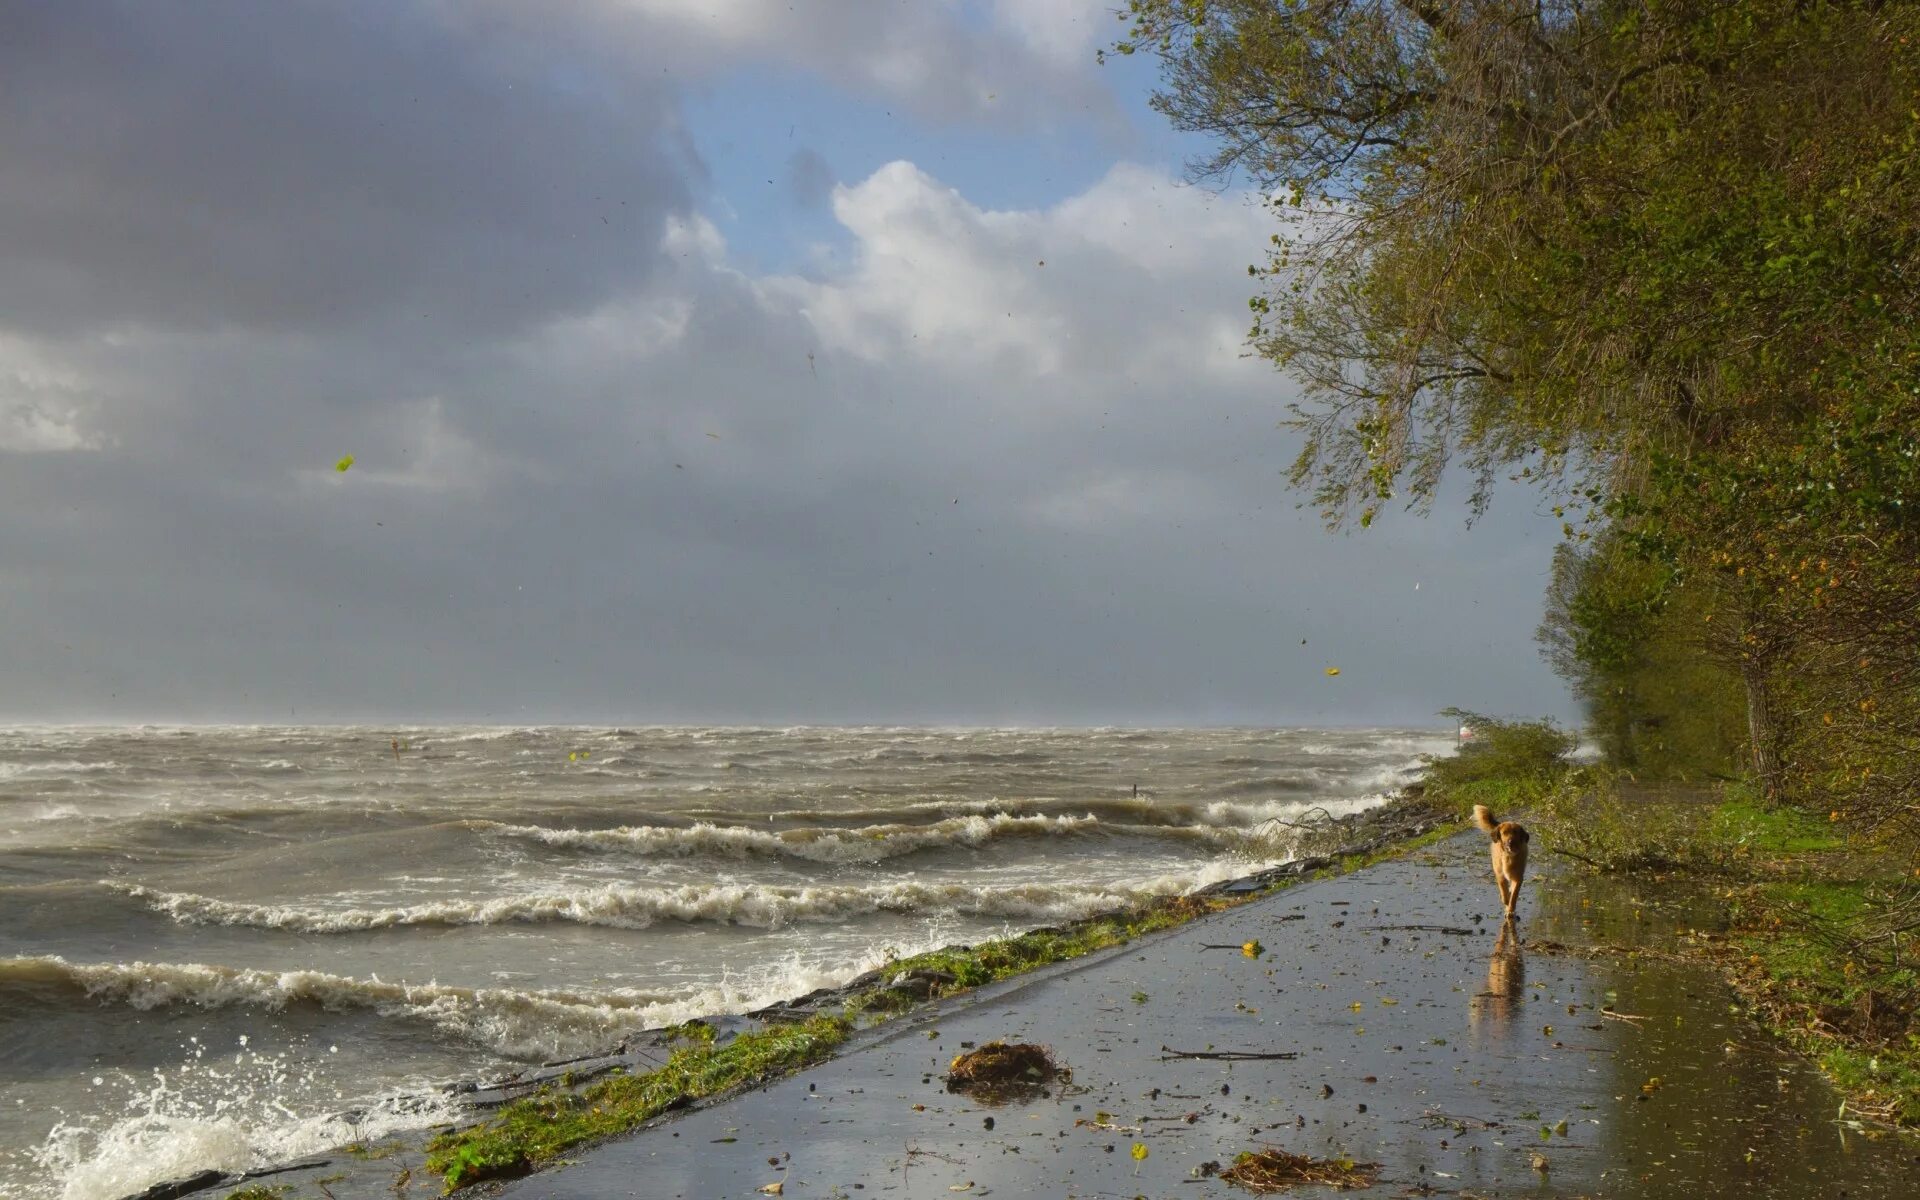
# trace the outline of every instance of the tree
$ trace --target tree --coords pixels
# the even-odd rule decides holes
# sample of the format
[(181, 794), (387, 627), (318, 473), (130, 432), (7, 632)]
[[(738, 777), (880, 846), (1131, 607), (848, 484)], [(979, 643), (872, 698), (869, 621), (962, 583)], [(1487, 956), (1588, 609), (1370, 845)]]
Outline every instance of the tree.
[(1645, 778), (1681, 779), (1724, 776), (1736, 768), (1746, 732), (1740, 681), (1703, 650), (1700, 596), (1680, 585), (1671, 572), (1631, 551), (1616, 534), (1583, 546), (1564, 542), (1555, 552), (1543, 618), (1537, 636), (1544, 656), (1583, 704), (1592, 733), (1609, 760)]
[[(1606, 535), (1669, 577), (1702, 629), (1676, 640), (1745, 682), (1754, 769), (1770, 789), (1875, 767), (1840, 749), (1813, 681), (1839, 693), (1873, 676), (1880, 706), (1916, 678), (1894, 646), (1920, 644), (1920, 615), (1913, 606), (1916, 542), (1903, 523), (1920, 502), (1900, 434), (1920, 427), (1920, 205), (1920, 104), (1920, 6), (1834, 0), (1455, 0), (1134, 0), (1132, 33), (1118, 49), (1159, 55), (1167, 82), (1154, 103), (1180, 127), (1211, 134), (1216, 150), (1194, 166), (1201, 177), (1241, 176), (1270, 198), (1282, 220), (1257, 275), (1251, 345), (1305, 385), (1292, 420), (1306, 435), (1293, 475), (1331, 523), (1367, 523), (1389, 502), (1425, 510), (1451, 467), (1472, 475), (1476, 509), (1503, 475), (1543, 483), (1577, 544)], [(1831, 567), (1817, 596), (1802, 561)], [(1802, 486), (1811, 476), (1835, 490), (1823, 500)]]

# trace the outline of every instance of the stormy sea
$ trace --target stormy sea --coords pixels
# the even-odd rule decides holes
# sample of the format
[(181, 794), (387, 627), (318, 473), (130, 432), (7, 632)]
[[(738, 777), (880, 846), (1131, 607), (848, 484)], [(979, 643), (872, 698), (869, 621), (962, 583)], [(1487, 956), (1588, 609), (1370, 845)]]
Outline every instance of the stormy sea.
[(459, 1116), (439, 1086), (603, 1050), (640, 1029), (753, 1008), (846, 979), (900, 954), (1116, 909), (1271, 866), (1286, 843), (1259, 835), (1317, 805), (1339, 815), (1379, 802), (1452, 738), (1418, 730), (1087, 730), (140, 727), (0, 731), (0, 1197), (110, 1200), (203, 1168), (240, 1170)]

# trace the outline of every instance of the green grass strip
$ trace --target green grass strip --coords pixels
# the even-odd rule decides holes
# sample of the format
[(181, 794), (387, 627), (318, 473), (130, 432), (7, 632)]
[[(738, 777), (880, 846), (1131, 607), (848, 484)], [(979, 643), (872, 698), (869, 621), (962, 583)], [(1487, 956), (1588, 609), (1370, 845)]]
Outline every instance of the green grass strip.
[(448, 1192), (483, 1180), (523, 1175), (553, 1160), (572, 1147), (628, 1131), (670, 1109), (694, 1100), (760, 1082), (824, 1058), (845, 1040), (854, 1026), (844, 1016), (819, 1016), (800, 1023), (774, 1025), (740, 1035), (718, 1048), (699, 1043), (676, 1050), (664, 1065), (646, 1074), (613, 1076), (576, 1093), (550, 1088), (508, 1105), (486, 1123), (435, 1138), (428, 1146), (427, 1168), (442, 1177)]

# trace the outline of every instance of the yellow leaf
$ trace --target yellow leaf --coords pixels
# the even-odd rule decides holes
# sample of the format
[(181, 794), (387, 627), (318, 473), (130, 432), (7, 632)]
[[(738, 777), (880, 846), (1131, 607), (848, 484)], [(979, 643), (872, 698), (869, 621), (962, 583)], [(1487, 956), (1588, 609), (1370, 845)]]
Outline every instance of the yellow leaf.
[(336, 463), (336, 470), (339, 472), (345, 472), (354, 465), (355, 459), (352, 454), (347, 454)]
[(756, 1190), (762, 1194), (775, 1195), (782, 1195), (784, 1191), (784, 1180), (780, 1180), (763, 1186)]
[(1325, 669), (1325, 674), (1330, 677), (1337, 676), (1342, 672), (1339, 667), (1329, 667)]
[(1149, 1147), (1144, 1143), (1137, 1142), (1132, 1145), (1131, 1156), (1136, 1162), (1144, 1160), (1149, 1156)]

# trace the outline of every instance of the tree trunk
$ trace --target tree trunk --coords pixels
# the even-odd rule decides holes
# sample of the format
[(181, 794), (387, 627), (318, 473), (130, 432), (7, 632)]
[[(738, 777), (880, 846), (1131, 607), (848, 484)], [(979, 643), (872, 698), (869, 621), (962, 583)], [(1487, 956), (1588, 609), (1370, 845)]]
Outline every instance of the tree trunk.
[(1761, 788), (1763, 802), (1770, 806), (1779, 803), (1781, 798), (1780, 767), (1777, 750), (1777, 733), (1768, 693), (1765, 670), (1758, 661), (1748, 659), (1742, 664), (1741, 672), (1746, 694), (1754, 778)]

